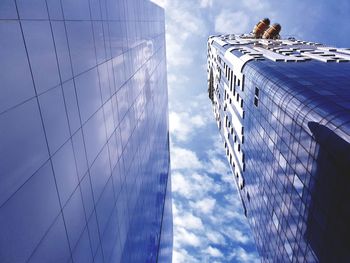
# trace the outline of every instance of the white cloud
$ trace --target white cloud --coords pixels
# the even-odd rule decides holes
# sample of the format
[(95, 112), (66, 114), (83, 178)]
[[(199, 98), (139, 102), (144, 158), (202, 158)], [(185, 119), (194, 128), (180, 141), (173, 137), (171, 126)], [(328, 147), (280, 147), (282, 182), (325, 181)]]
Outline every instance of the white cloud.
[(199, 128), (205, 126), (206, 122), (205, 116), (197, 114), (197, 115), (192, 116), (192, 114), (188, 112), (175, 112), (173, 111), (169, 113), (169, 126), (170, 132), (177, 140), (182, 141), (186, 141), (190, 138), (188, 137)]
[(243, 5), (250, 10), (260, 11), (264, 9), (265, 9), (266, 13), (266, 14), (270, 13), (266, 11), (268, 11), (269, 5), (267, 1), (259, 0), (246, 0), (242, 1)]
[(173, 263), (194, 263), (201, 262), (198, 260), (188, 253), (186, 249), (178, 249), (173, 251)]
[(199, 200), (195, 202), (190, 202), (191, 207), (199, 212), (204, 214), (208, 214), (212, 213), (216, 203), (216, 200), (211, 197), (208, 197), (201, 200)]
[(205, 25), (206, 21), (202, 19), (200, 15), (196, 10), (196, 3), (188, 1), (176, 1), (166, 1), (165, 5), (166, 11), (166, 31), (167, 53), (167, 61), (169, 67), (180, 67), (189, 66), (193, 61), (195, 51), (187, 48), (195, 37), (207, 35), (207, 28)]
[[(214, 158), (211, 158), (210, 163), (208, 166), (208, 171), (212, 173), (216, 173), (221, 175), (223, 176), (227, 174), (232, 174), (228, 164), (225, 159), (223, 162), (223, 160), (216, 157), (212, 157)], [(221, 150), (224, 152), (224, 149)], [(232, 179), (233, 181), (233, 176)]]
[(260, 262), (260, 260), (257, 254), (249, 253), (244, 249), (241, 247), (237, 247), (231, 254), (229, 258), (230, 260), (234, 261), (251, 263), (256, 262), (256, 263)]
[(205, 26), (205, 21), (201, 19), (201, 18), (197, 12), (195, 12), (196, 6), (191, 4), (190, 2), (187, 3), (188, 7), (187, 8), (182, 5), (180, 5), (178, 1), (169, 1), (169, 8), (167, 9), (167, 13), (169, 20), (173, 23), (167, 23), (170, 30), (169, 32), (170, 34), (175, 33), (180, 33), (177, 35), (173, 35), (183, 41), (187, 39), (190, 35), (193, 39), (193, 35), (200, 36), (204, 36), (207, 31)]
[(202, 242), (198, 235), (197, 235), (193, 232), (179, 226), (175, 228), (174, 233), (174, 247), (176, 248), (180, 248), (184, 246), (188, 246), (199, 247), (201, 246)]
[(238, 229), (237, 228), (236, 226), (232, 226), (230, 225), (225, 227), (225, 234), (231, 238), (233, 240), (237, 242), (239, 242), (243, 244), (246, 244), (252, 240), (248, 237), (248, 236)]
[(182, 38), (186, 38), (188, 37), (183, 34), (179, 34), (177, 37), (175, 32), (175, 34), (167, 33), (166, 36), (167, 48), (166, 46), (167, 52), (166, 50), (167, 56), (167, 62), (169, 66), (177, 67), (181, 67), (189, 65), (193, 62), (193, 57), (189, 54), (188, 50), (184, 49), (184, 45), (185, 44), (178, 40), (180, 35), (180, 39)]
[(169, 122), (169, 127), (172, 139), (176, 139), (177, 141), (184, 142), (189, 141), (194, 134), (198, 134), (199, 129), (206, 129), (208, 124), (212, 124), (214, 122), (208, 97), (206, 93), (202, 93), (198, 95), (193, 97), (191, 104), (184, 109), (179, 102), (174, 105), (170, 105)]
[(172, 176), (172, 187), (173, 193), (177, 193), (184, 197), (188, 199), (195, 200), (193, 198), (200, 199), (209, 195), (208, 194), (218, 193), (222, 190), (221, 186), (215, 182), (212, 178), (204, 174), (194, 173), (186, 174), (186, 176), (178, 172), (174, 172)]
[[(168, 87), (170, 83), (170, 85), (178, 84), (184, 85), (190, 81), (190, 78), (187, 76), (183, 75), (179, 75), (172, 73), (168, 73), (167, 77), (168, 83)], [(168, 88), (171, 89), (171, 87)], [(175, 87), (174, 88), (175, 90)]]
[(215, 244), (225, 244), (225, 238), (223, 234), (218, 231), (212, 230), (210, 231), (206, 230), (206, 236), (208, 240), (209, 241)]
[(172, 169), (198, 169), (203, 167), (202, 163), (199, 160), (195, 152), (191, 151), (191, 150), (174, 146), (172, 146), (171, 149), (171, 165)]
[(200, 7), (204, 8), (211, 7), (212, 7), (213, 3), (213, 0), (200, 0)]
[(179, 215), (174, 219), (174, 225), (177, 227), (182, 227), (188, 230), (201, 230), (203, 229), (203, 225), (202, 221), (199, 217), (195, 216), (191, 213), (187, 212), (184, 213)]
[(207, 253), (211, 256), (214, 257), (223, 257), (224, 255), (217, 249), (210, 246), (204, 251)]
[(227, 10), (222, 10), (220, 14), (215, 18), (215, 31), (219, 33), (235, 34), (244, 33), (248, 33), (252, 30), (250, 29), (251, 25), (250, 20), (248, 15), (242, 11), (232, 12), (231, 12)]

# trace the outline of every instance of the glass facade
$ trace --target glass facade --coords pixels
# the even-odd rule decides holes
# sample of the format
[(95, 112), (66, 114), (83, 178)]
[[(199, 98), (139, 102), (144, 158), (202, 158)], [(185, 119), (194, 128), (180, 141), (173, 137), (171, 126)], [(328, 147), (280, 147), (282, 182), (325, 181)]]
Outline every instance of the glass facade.
[[(279, 62), (264, 58), (253, 59), (242, 65), (229, 60), (224, 52), (231, 46), (219, 47), (211, 46), (218, 50), (214, 65), (209, 64), (209, 95), (212, 101), (219, 128), (225, 144), (225, 149), (235, 177), (244, 209), (254, 234), (258, 250), (263, 262), (349, 262), (350, 208), (347, 196), (350, 190), (350, 182), (348, 168), (350, 157), (350, 63), (329, 63), (313, 60), (296, 63)], [(235, 50), (232, 54), (238, 58), (244, 54)], [(235, 72), (237, 66), (242, 66), (241, 76)], [(214, 77), (212, 72), (214, 68), (221, 72)], [(210, 50), (209, 56), (213, 56), (210, 60), (211, 64), (214, 56)]]
[(147, 0), (38, 0), (34, 1), (16, 0), (5, 0), (0, 2), (0, 262), (154, 262), (172, 248), (171, 195), (169, 145), (164, 10)]

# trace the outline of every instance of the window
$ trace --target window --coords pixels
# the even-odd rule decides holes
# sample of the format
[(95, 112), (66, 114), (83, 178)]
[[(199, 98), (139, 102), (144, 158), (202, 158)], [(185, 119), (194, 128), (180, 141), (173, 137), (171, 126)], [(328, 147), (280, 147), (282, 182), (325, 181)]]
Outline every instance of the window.
[(254, 100), (254, 104), (257, 108), (258, 106), (258, 98), (255, 97)]
[(259, 90), (256, 86), (255, 89), (254, 104), (257, 108), (258, 107), (259, 101)]
[(302, 182), (296, 174), (294, 176), (293, 185), (296, 190), (301, 198), (302, 195), (303, 189), (304, 186)]
[(276, 214), (275, 213), (274, 211), (273, 213), (273, 217), (272, 217), (274, 225), (275, 225), (276, 229), (280, 228), (279, 227), (279, 221)]
[(256, 86), (255, 89), (255, 96), (257, 96), (258, 98), (259, 94), (259, 90)]

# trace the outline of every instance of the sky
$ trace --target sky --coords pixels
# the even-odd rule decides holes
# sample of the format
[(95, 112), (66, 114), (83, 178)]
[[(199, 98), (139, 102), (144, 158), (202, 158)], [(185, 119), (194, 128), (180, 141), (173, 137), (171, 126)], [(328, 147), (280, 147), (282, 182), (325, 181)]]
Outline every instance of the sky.
[(290, 0), (234, 0), (152, 0), (165, 8), (169, 99), (169, 120), (171, 140), (171, 166), (174, 225), (173, 263), (210, 262), (260, 262), (249, 226), (243, 212), (234, 181), (224, 153), (224, 148), (215, 123), (207, 93), (206, 46), (208, 36), (213, 34), (230, 33), (249, 33), (260, 18), (269, 17), (272, 23), (280, 23), (282, 27), (281, 35), (285, 37), (292, 36), (296, 38), (341, 47), (350, 47), (350, 1), (346, 0), (331, 1), (325, 0), (294, 1)]

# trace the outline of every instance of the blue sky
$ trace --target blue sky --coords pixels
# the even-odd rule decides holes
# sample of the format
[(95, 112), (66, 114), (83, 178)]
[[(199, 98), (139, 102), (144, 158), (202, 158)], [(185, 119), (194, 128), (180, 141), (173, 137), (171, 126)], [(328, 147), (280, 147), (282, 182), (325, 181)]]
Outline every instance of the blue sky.
[(173, 262), (259, 262), (252, 235), (242, 210), (241, 205), (229, 167), (225, 157), (222, 142), (215, 124), (207, 94), (206, 57), (206, 42), (208, 35), (220, 33), (248, 33), (261, 18), (269, 17), (272, 23), (279, 22), (282, 26), (282, 36), (293, 36), (297, 38), (342, 47), (350, 47), (350, 1), (346, 0), (335, 1), (315, 0), (302, 1), (260, 0), (229, 1), (225, 0), (153, 0), (166, 9), (166, 24), (170, 125), (174, 224), (174, 245)]

